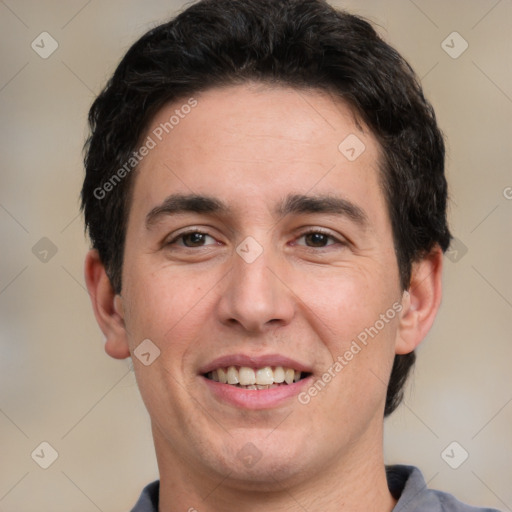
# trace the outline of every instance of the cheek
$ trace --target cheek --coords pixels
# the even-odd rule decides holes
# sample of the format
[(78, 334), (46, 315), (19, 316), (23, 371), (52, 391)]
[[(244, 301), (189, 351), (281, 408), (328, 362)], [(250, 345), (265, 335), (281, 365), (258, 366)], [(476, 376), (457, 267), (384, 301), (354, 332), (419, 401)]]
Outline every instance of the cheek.
[[(369, 414), (377, 401), (383, 399), (393, 360), (396, 331), (398, 324), (398, 315), (393, 307), (399, 296), (397, 283), (372, 271), (352, 268), (330, 275), (328, 279), (320, 279), (317, 275), (304, 280), (300, 294), (304, 299), (305, 306), (303, 310), (324, 348), (322, 362), (325, 371), (337, 374), (330, 389), (328, 403), (335, 404), (346, 403), (347, 407), (359, 401), (362, 408), (365, 401)], [(334, 362), (340, 363), (333, 367)]]
[(398, 284), (380, 273), (378, 267), (372, 268), (354, 267), (331, 270), (323, 275), (311, 272), (304, 275), (300, 282), (298, 294), (303, 300), (305, 307), (315, 313), (320, 324), (330, 333), (332, 338), (343, 340), (357, 336), (359, 332), (372, 325), (390, 308), (399, 295)]
[(172, 361), (178, 363), (182, 358), (176, 356), (185, 352), (197, 342), (201, 330), (211, 315), (213, 304), (217, 297), (216, 288), (217, 278), (209, 273), (200, 274), (180, 268), (174, 269), (168, 266), (145, 272), (144, 269), (150, 268), (148, 264), (143, 262), (131, 266), (127, 261), (124, 294), (128, 304), (127, 325), (132, 351), (143, 339), (149, 338), (159, 347), (165, 359), (169, 358), (166, 352), (172, 350)]
[[(396, 295), (387, 289), (381, 279), (377, 281), (379, 289), (370, 282), (346, 279), (339, 282), (332, 282), (328, 299), (319, 301), (315, 296), (315, 303), (309, 303), (311, 308), (321, 320), (316, 322), (315, 328), (326, 350), (323, 363), (325, 380), (329, 380), (325, 395), (321, 384), (311, 391), (311, 396), (321, 395), (322, 399), (318, 400), (313, 407), (318, 407), (319, 414), (326, 414), (336, 425), (342, 425), (348, 432), (353, 430), (353, 414), (363, 419), (370, 417), (384, 402), (389, 377), (394, 357), (395, 340), (399, 317), (392, 305), (398, 300)], [(351, 411), (351, 415), (347, 416), (347, 411)]]
[(125, 266), (123, 285), (123, 296), (128, 305), (126, 322), (131, 342), (136, 342), (140, 336), (149, 338), (156, 342), (172, 327), (173, 319), (183, 314), (183, 302), (179, 301), (172, 289), (165, 280), (156, 278), (150, 273), (143, 272), (146, 267), (140, 264), (131, 265), (127, 262)]

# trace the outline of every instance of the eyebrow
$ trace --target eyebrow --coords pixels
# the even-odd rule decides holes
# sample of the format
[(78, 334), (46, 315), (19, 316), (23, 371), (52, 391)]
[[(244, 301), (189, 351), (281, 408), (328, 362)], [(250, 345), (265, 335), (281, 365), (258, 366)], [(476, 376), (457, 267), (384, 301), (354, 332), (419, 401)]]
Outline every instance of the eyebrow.
[(230, 208), (223, 202), (215, 198), (207, 196), (192, 194), (187, 195), (179, 194), (174, 194), (167, 197), (162, 203), (151, 210), (146, 216), (146, 227), (148, 229), (164, 216), (183, 213), (216, 214), (230, 214)]
[[(282, 218), (290, 214), (306, 214), (321, 213), (341, 215), (349, 218), (357, 224), (364, 228), (370, 223), (368, 217), (363, 209), (348, 200), (341, 197), (329, 195), (300, 195), (296, 194), (287, 196), (275, 210), (278, 216)], [(232, 211), (224, 202), (214, 197), (192, 194), (187, 195), (181, 194), (174, 194), (169, 196), (159, 205), (153, 208), (146, 216), (146, 228), (148, 229), (164, 216), (185, 213), (212, 214), (220, 214), (229, 215)]]
[(365, 211), (360, 207), (348, 200), (341, 197), (329, 195), (312, 196), (304, 195), (289, 195), (278, 209), (278, 215), (283, 216), (293, 213), (302, 214), (323, 213), (341, 215), (346, 216), (360, 226), (364, 228), (368, 226), (369, 220)]

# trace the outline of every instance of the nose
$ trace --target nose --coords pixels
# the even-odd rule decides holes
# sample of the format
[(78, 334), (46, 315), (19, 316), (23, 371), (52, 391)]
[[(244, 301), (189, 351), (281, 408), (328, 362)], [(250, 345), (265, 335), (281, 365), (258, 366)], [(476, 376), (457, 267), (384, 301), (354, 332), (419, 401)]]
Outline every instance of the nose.
[(233, 254), (233, 265), (232, 270), (226, 277), (225, 286), (218, 305), (218, 314), (222, 323), (248, 332), (259, 333), (277, 326), (283, 326), (289, 324), (294, 315), (295, 310), (292, 290), (286, 284), (285, 270), (277, 264), (276, 258), (271, 258), (268, 251), (264, 251), (256, 260), (249, 263), (237, 254)]

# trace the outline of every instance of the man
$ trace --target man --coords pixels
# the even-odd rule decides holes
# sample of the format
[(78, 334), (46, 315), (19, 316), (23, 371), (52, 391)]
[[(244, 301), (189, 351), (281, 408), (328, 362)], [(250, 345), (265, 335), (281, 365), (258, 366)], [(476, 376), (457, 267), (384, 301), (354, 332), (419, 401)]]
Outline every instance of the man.
[(150, 415), (161, 480), (145, 488), (133, 511), (392, 511), (472, 511), (447, 494), (428, 490), (419, 470), (406, 466), (384, 467), (382, 441), (383, 419), (398, 406), (416, 348), (431, 327), (441, 300), (442, 255), (451, 241), (446, 219), (446, 181), (444, 175), (444, 145), (433, 112), (407, 63), (364, 20), (336, 10), (320, 0), (208, 0), (196, 3), (168, 23), (151, 30), (133, 45), (90, 110), (91, 135), (86, 148), (86, 175), (81, 199), (93, 247), (86, 259), (85, 274), (96, 317), (106, 337), (106, 353), (115, 358), (132, 357), (140, 392)]

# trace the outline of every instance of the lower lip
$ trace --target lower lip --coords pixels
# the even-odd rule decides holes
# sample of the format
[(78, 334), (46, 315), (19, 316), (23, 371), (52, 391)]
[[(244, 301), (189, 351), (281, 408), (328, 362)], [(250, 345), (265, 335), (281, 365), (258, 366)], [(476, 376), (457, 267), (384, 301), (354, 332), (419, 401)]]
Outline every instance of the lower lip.
[(200, 376), (208, 388), (214, 395), (219, 400), (240, 408), (253, 409), (265, 409), (277, 407), (297, 396), (303, 388), (307, 387), (310, 383), (312, 376), (307, 377), (297, 382), (290, 384), (282, 385), (274, 388), (255, 390), (249, 390), (232, 385), (214, 381), (203, 376)]

